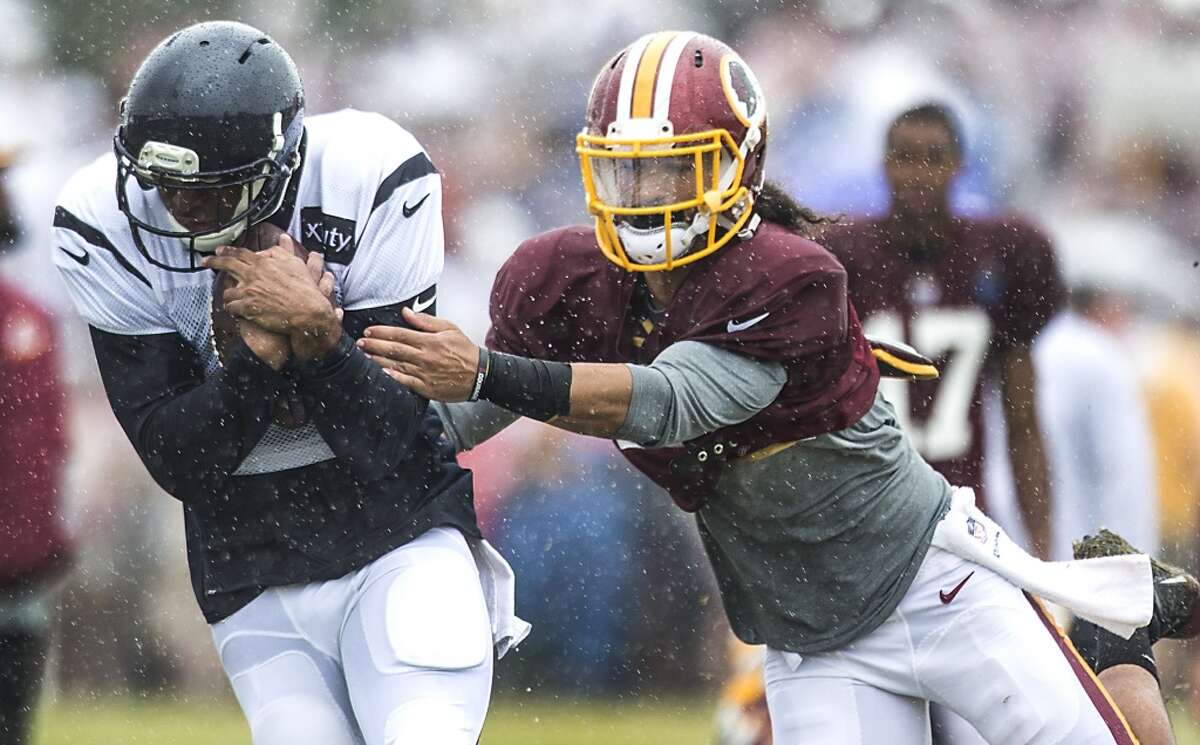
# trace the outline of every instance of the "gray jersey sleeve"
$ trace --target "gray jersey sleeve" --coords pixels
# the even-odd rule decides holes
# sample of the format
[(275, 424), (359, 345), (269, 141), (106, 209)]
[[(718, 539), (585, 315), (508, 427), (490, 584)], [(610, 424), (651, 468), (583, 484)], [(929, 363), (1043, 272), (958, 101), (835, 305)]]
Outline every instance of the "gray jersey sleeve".
[(755, 359), (700, 342), (684, 341), (669, 346), (648, 366), (628, 365), (633, 377), (632, 397), (627, 417), (616, 437), (648, 447), (667, 447), (677, 445), (721, 428), (746, 421), (773, 402), (784, 386), (787, 376), (783, 364)]
[(453, 403), (433, 402), (431, 404), (443, 422), (444, 430), (457, 452), (470, 450), (496, 434), (517, 420), (520, 416), (487, 401)]

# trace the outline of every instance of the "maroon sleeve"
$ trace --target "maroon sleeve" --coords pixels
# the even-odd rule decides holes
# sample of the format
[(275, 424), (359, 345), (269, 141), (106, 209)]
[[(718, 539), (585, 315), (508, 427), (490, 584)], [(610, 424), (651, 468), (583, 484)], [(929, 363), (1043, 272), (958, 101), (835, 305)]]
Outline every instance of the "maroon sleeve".
[(492, 325), (485, 342), (488, 347), (498, 351), (556, 361), (608, 361), (614, 359), (623, 313), (632, 291), (634, 277), (605, 260), (596, 246), (591, 229), (574, 226), (545, 233), (525, 241), (501, 267), (493, 284), (489, 310)]
[(0, 586), (50, 566), (66, 552), (65, 534), (59, 513), (59, 483), (66, 456), (65, 395), (60, 379), (54, 326), (43, 312), (0, 291), (0, 317), (0, 443), (0, 505), (4, 505), (0, 519)]
[(1004, 289), (996, 320), (995, 341), (1001, 348), (1029, 344), (1065, 303), (1065, 290), (1050, 241), (1042, 232), (1026, 224), (1014, 223), (1005, 226), (1001, 254), (1005, 274)]
[(489, 310), (491, 324), (484, 344), (490, 349), (506, 353), (529, 356), (529, 352), (522, 343), (520, 330), (523, 323), (516, 311), (519, 301), (520, 291), (519, 287), (520, 271), (512, 266), (512, 258), (501, 267), (496, 275), (490, 295)]

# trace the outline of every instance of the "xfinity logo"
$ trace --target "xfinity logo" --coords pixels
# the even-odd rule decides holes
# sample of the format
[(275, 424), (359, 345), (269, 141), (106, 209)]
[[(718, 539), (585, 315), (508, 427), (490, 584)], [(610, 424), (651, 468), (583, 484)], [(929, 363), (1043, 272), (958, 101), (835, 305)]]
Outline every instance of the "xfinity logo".
[(326, 262), (348, 264), (353, 258), (356, 248), (355, 238), (356, 224), (353, 220), (324, 214), (319, 207), (306, 207), (301, 209), (302, 243), (307, 250), (324, 252)]

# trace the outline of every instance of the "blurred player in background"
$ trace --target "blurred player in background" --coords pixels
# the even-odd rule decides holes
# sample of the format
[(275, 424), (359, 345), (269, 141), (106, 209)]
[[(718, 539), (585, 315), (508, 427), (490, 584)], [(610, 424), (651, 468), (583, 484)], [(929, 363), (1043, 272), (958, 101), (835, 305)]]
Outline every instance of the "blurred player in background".
[[(921, 455), (953, 484), (974, 488), (981, 509), (988, 509), (984, 484), (984, 396), (987, 378), (998, 376), (1017, 498), (1030, 549), (1041, 558), (1050, 557), (1052, 523), (1048, 468), (1037, 415), (1033, 341), (1066, 299), (1049, 239), (1023, 220), (1012, 215), (990, 220), (973, 220), (952, 213), (949, 192), (964, 159), (961, 130), (949, 109), (929, 102), (902, 112), (887, 130), (883, 168), (890, 190), (890, 210), (882, 218), (854, 220), (831, 228), (821, 237), (846, 268), (850, 291), (867, 333), (905, 341), (936, 359), (942, 376), (930, 381), (885, 381), (880, 385)], [(953, 716), (935, 712), (936, 729), (951, 728), (942, 742), (966, 743), (972, 740)]]
[[(303, 90), (294, 62), (270, 37), (242, 23), (214, 22), (191, 26), (168, 37), (141, 64), (124, 99), (113, 151), (76, 173), (62, 193), (54, 215), (54, 258), (78, 310), (87, 323), (111, 408), (153, 478), (183, 504), (193, 587), (256, 745), (380, 745), (397, 742), (476, 743), (490, 698), (493, 656), (523, 636), (527, 628), (511, 614), (512, 578), (505, 561), (483, 542), (476, 525), (470, 473), (458, 467), (425, 400), (390, 379), (353, 346), (351, 336), (374, 323), (401, 323), (401, 307), (432, 310), (443, 259), (440, 176), (414, 136), (383, 116), (349, 110), (305, 119)], [(242, 282), (266, 275), (283, 284), (275, 296), (245, 296)], [(230, 249), (237, 242), (262, 250)]]
[(888, 381), (882, 386), (919, 453), (952, 483), (975, 489), (980, 506), (986, 510), (983, 470), (983, 392), (988, 375), (999, 376), (1018, 500), (1033, 554), (1049, 557), (1051, 501), (1047, 463), (1038, 422), (1032, 343), (1066, 299), (1049, 239), (1015, 215), (981, 221), (954, 215), (950, 207), (950, 189), (964, 161), (960, 128), (949, 110), (936, 103), (917, 106), (899, 115), (887, 130), (883, 168), (890, 188), (891, 208), (882, 218), (854, 220), (831, 227), (821, 239), (846, 267), (850, 291), (867, 333), (902, 340), (935, 359), (942, 374), (937, 380), (912, 382)]
[[(27, 743), (31, 718), (43, 674), (53, 599), (54, 580), (69, 558), (72, 544), (61, 515), (60, 490), (68, 444), (65, 428), (65, 392), (61, 377), (57, 334), (51, 316), (10, 282), (0, 276), (0, 533), (0, 745), (23, 745)], [(0, 255), (15, 243), (19, 230), (8, 203), (5, 180), (9, 154), (0, 151)]]
[[(846, 273), (833, 255), (805, 237), (815, 217), (764, 180), (768, 120), (762, 92), (745, 62), (723, 43), (698, 34), (665, 32), (643, 37), (605, 63), (592, 89), (578, 148), (594, 228), (560, 228), (522, 243), (498, 274), (493, 290), (489, 350), (474, 346), (452, 323), (405, 310), (411, 328), (371, 327), (360, 344), (397, 380), (434, 399), (459, 403), (440, 407), (451, 439), (467, 449), (523, 414), (575, 432), (613, 439), (632, 463), (696, 516), (732, 628), (747, 643), (766, 645), (766, 692), (776, 743), (924, 743), (929, 737), (928, 701), (952, 707), (995, 743), (1132, 743), (1130, 730), (1101, 687), (1028, 591), (1043, 594), (1135, 638), (1093, 658), (1101, 676), (1122, 685), (1117, 692), (1144, 743), (1170, 743), (1169, 725), (1151, 672), (1139, 664), (1154, 635), (1181, 633), (1198, 590), (1194, 578), (1157, 566), (1152, 584), (1146, 564), (1113, 535), (1083, 541), (1081, 553), (1101, 560), (1053, 566), (1030, 557), (974, 506), (970, 490), (956, 489), (917, 455), (877, 386), (880, 374), (847, 292)], [(1137, 606), (1141, 616), (1114, 622)]]

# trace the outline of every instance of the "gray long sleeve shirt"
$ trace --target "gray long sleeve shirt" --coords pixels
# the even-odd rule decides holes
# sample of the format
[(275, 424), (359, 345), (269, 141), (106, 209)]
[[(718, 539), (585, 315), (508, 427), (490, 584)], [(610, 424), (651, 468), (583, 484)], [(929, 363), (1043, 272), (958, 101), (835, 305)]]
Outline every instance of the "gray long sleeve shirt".
[[(717, 493), (696, 512), (698, 528), (715, 571), (732, 628), (745, 641), (805, 654), (834, 650), (876, 629), (898, 605), (924, 558), (935, 527), (949, 505), (950, 485), (918, 456), (898, 426), (892, 406), (878, 395), (873, 408), (848, 429), (803, 440), (768, 458), (730, 461), (717, 484)], [(629, 414), (618, 433), (621, 447), (665, 447), (682, 443), (717, 429), (745, 421), (772, 403), (787, 379), (782, 365), (764, 362), (698, 342), (679, 342), (667, 348), (648, 366), (629, 365), (634, 383)], [(469, 404), (435, 404), (456, 447), (467, 450), (518, 418), (493, 404)]]
[[(704, 343), (685, 341), (669, 346), (649, 365), (627, 365), (633, 377), (632, 396), (626, 420), (616, 435), (616, 439), (644, 447), (665, 447), (679, 444), (717, 429), (746, 421), (770, 404), (786, 383), (786, 373), (781, 364), (763, 362)], [(468, 450), (489, 438), (520, 417), (489, 402), (433, 403), (442, 418), (447, 434), (458, 450)]]

